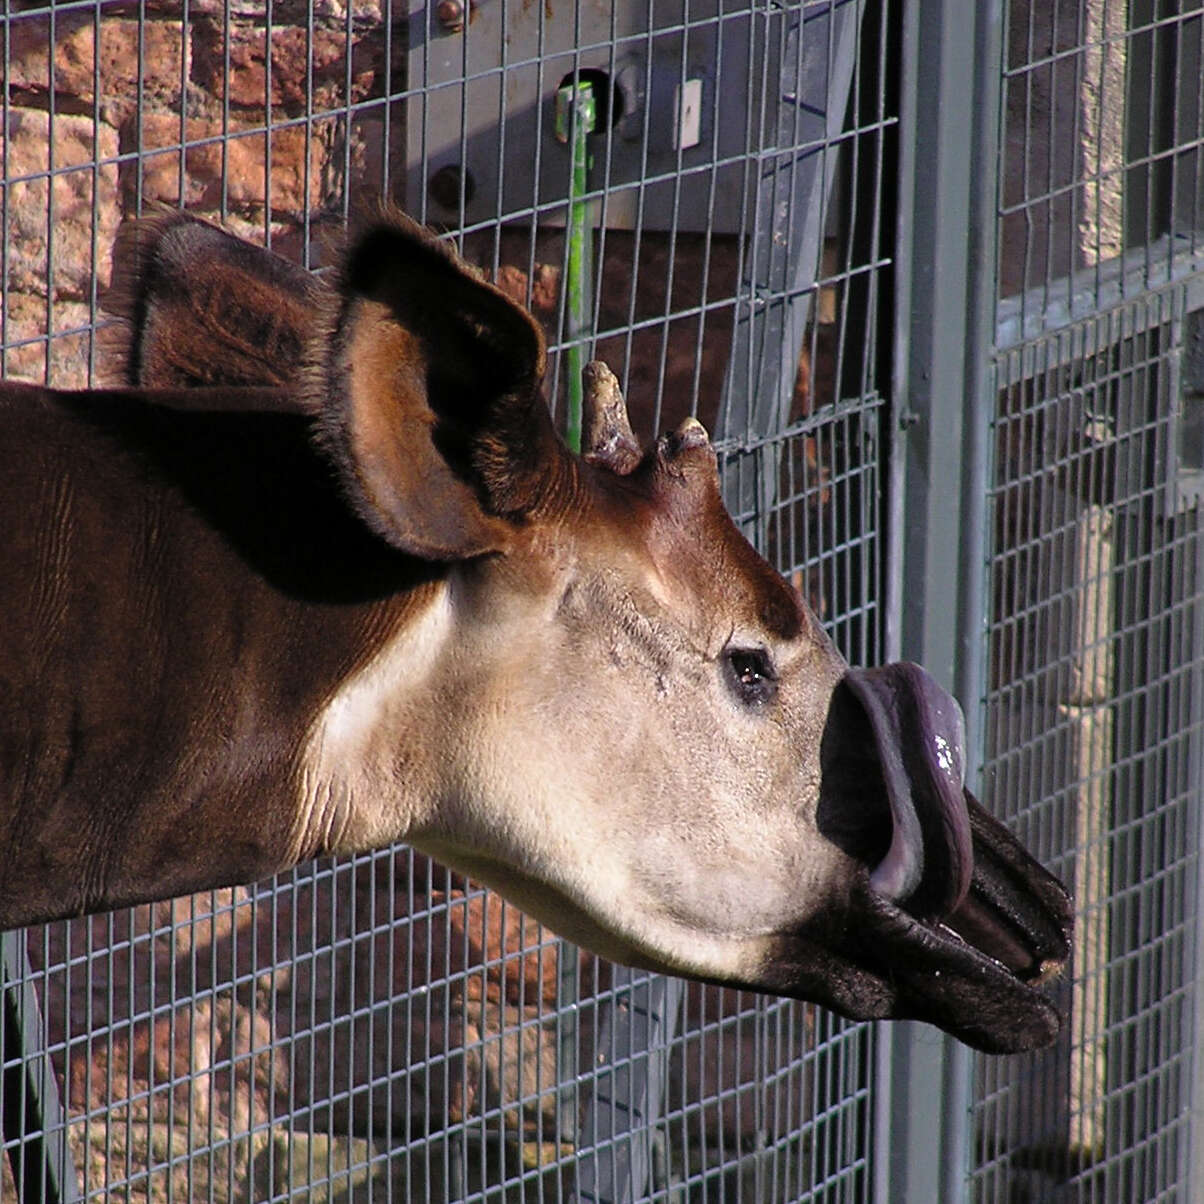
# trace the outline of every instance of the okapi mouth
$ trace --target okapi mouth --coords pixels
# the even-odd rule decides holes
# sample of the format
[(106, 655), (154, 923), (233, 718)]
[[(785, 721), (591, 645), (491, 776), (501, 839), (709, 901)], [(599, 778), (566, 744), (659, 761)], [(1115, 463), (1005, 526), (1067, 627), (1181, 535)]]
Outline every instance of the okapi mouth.
[(1064, 888), (964, 789), (964, 725), (959, 705), (918, 665), (900, 663), (869, 670), (849, 670), (834, 690), (821, 751), (823, 782), (818, 818), (821, 831), (866, 868), (865, 879), (854, 886), (848, 919), (840, 933), (828, 935), (849, 962), (835, 1005), (853, 1015), (887, 1015), (930, 1020), (977, 1047), (1003, 1052), (1037, 1047), (1055, 1039), (1061, 1018), (1041, 988), (1067, 960), (1073, 912)]

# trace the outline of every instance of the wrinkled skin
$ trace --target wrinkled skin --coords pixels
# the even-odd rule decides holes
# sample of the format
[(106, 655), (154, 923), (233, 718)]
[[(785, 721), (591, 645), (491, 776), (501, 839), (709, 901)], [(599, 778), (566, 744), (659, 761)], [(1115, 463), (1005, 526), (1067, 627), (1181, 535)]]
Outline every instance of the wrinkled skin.
[[(5, 615), (20, 617), (0, 634), (6, 717), (0, 748), (0, 925), (13, 925), (260, 877), (312, 856), (405, 840), (496, 888), (562, 933), (620, 962), (824, 1002), (853, 1017), (924, 1017), (985, 1050), (1025, 1050), (1053, 1040), (1060, 1018), (1039, 987), (1067, 959), (1070, 912), (1064, 892), (964, 791), (958, 705), (915, 665), (849, 671), (797, 594), (747, 545), (722, 506), (713, 449), (692, 421), (644, 452), (635, 445), (613, 380), (601, 365), (589, 369), (586, 456), (572, 457), (555, 435), (540, 394), (545, 349), (535, 323), (423, 233), (395, 217), (361, 235), (333, 288), (214, 228), (177, 216), (138, 228), (126, 280), (122, 390), (80, 395), (9, 386), (0, 395), (5, 509), (19, 517), (0, 575)], [(305, 343), (307, 368), (291, 375), (279, 349)]]

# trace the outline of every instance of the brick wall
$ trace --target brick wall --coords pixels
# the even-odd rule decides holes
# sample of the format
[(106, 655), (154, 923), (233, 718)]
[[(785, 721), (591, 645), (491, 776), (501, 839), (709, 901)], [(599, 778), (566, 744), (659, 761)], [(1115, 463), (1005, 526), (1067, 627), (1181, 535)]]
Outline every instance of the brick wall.
[[(185, 22), (180, 2), (148, 0), (141, 20), (133, 3), (105, 4), (98, 10), (15, 14), (0, 29), (8, 106), (0, 121), (0, 180), (5, 238), (0, 374), (76, 387), (90, 383), (98, 366), (91, 329), (109, 280), (111, 243), (121, 221), (147, 203), (182, 204), (298, 260), (315, 261), (358, 203), (378, 197), (385, 158), (386, 100), (404, 89), (404, 14), (387, 21), (383, 0), (317, 0), (309, 29), (306, 3), (275, 3), (270, 29), (263, 22), (264, 5), (220, 0), (189, 0)], [(603, 340), (598, 350), (628, 376), (634, 426), (645, 439), (694, 410), (714, 430), (731, 331), (731, 308), (720, 304), (701, 331), (697, 318), (652, 325), (671, 306), (715, 305), (735, 292), (738, 249), (732, 237), (678, 237), (671, 257), (665, 234), (610, 232), (598, 264), (603, 274), (599, 329), (618, 330), (633, 318), (641, 331)], [(554, 343), (559, 320), (561, 235), (554, 227), (529, 246), (525, 230), (469, 241), (468, 254), (489, 266), (500, 263), (498, 283), (542, 319)], [(394, 146), (403, 142), (403, 105), (394, 99), (388, 117)], [(808, 408), (808, 368), (804, 363), (796, 414)], [(403, 177), (395, 155), (391, 180)]]
[(384, 109), (370, 105), (347, 121), (346, 106), (380, 99), (398, 87), (404, 60), (400, 20), (387, 25), (381, 2), (356, 0), (350, 12), (340, 0), (318, 0), (310, 30), (305, 2), (276, 4), (270, 29), (263, 22), (264, 4), (232, 3), (228, 17), (221, 0), (190, 0), (184, 21), (180, 4), (150, 0), (139, 20), (136, 4), (108, 4), (84, 11), (15, 13), (0, 30), (6, 104), (0, 123), (0, 166), (4, 240), (3, 373), (71, 387), (87, 383), (92, 352), (91, 325), (109, 278), (109, 251), (119, 223), (149, 201), (178, 205), (213, 216), (300, 259), (302, 232), (340, 223), (349, 167), (354, 186), (365, 187), (373, 163), (379, 176)]

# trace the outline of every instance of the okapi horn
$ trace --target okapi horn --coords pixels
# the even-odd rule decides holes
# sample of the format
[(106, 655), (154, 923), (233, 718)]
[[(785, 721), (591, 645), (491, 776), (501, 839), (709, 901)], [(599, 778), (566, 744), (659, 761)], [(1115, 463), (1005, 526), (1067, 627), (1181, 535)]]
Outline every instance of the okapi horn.
[(663, 454), (669, 459), (687, 449), (708, 446), (710, 441), (708, 432), (701, 422), (691, 416), (683, 420), (676, 429), (662, 439)]
[(582, 371), (583, 388), (582, 411), (582, 450), (584, 458), (590, 462), (603, 466), (620, 475), (628, 475), (641, 460), (641, 452), (632, 430), (618, 380), (606, 364), (600, 361), (590, 361)]

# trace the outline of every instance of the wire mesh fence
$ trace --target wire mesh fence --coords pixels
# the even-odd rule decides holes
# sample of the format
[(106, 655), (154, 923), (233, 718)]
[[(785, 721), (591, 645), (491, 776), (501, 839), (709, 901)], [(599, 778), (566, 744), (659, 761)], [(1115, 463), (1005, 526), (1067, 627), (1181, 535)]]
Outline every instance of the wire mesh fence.
[[(75, 388), (104, 379), (103, 306), (117, 227), (155, 203), (186, 207), (320, 271), (344, 227), (385, 197), (438, 228), (544, 325), (552, 354), (549, 403), (563, 420), (580, 355), (612, 363), (643, 438), (694, 412), (715, 434), (732, 511), (755, 542), (800, 587), (853, 663), (879, 661), (889, 641), (884, 580), (911, 580), (881, 519), (908, 441), (930, 437), (899, 382), (908, 334), (895, 306), (912, 232), (899, 225), (901, 164), (940, 140), (906, 104), (928, 62), (914, 47), (931, 3), (726, 0), (549, 5), (502, 2), (86, 0), (2, 9), (0, 366), (6, 374)], [(965, 1144), (919, 1156), (953, 1162), (958, 1198), (986, 1201), (1190, 1200), (1200, 1179), (1199, 940), (1203, 633), (1200, 515), (1204, 467), (1200, 89), (1204, 7), (1143, 0), (1016, 0), (979, 7), (1004, 33), (963, 42), (999, 127), (984, 137), (994, 200), (983, 228), (991, 295), (989, 327), (934, 342), (937, 357), (981, 356), (989, 445), (965, 488), (987, 498), (983, 557), (960, 568), (983, 579), (984, 614), (964, 616), (982, 654), (964, 697), (980, 735), (983, 797), (1075, 890), (1078, 934), (1062, 1042), (1047, 1054), (1000, 1060), (955, 1062), (923, 1109), (954, 1118)], [(925, 1127), (886, 1081), (890, 1036), (804, 1005), (683, 984), (608, 965), (563, 942), (495, 896), (406, 849), (311, 864), (273, 881), (3, 936), (0, 1032), (0, 1196), (7, 1199), (807, 1201), (928, 1200), (894, 1173), (896, 1135)], [(938, 183), (928, 220), (952, 218)], [(968, 105), (961, 93), (936, 96), (948, 114)]]
[[(155, 204), (185, 207), (319, 271), (344, 227), (385, 197), (449, 234), (467, 258), (544, 323), (551, 351), (550, 404), (563, 417), (574, 350), (606, 358), (619, 373), (642, 438), (696, 412), (714, 432), (740, 521), (809, 596), (853, 661), (878, 660), (883, 357), (872, 354), (889, 249), (885, 145), (897, 119), (881, 66), (894, 17), (881, 3), (546, 5), (316, 0), (267, 4), (91, 1), (3, 7), (1, 356), (4, 375), (75, 388), (105, 379), (104, 304), (117, 228)], [(6, 1200), (859, 1200), (866, 1194), (874, 1032), (800, 1005), (652, 978), (592, 959), (472, 883), (402, 849), (309, 865), (270, 882), (5, 935), (0, 1052), (0, 1194)], [(597, 107), (582, 186), (575, 191), (557, 95), (587, 83)], [(583, 279), (569, 252), (573, 221), (584, 222), (594, 265)]]
[(997, 220), (999, 264), (991, 498), (992, 523), (985, 780), (995, 805), (1075, 885), (1077, 938), (1072, 977), (1062, 988), (1070, 1020), (1058, 1050), (1028, 1064), (979, 1066), (972, 1198), (982, 1200), (1187, 1200), (1198, 1192), (1198, 1141), (1190, 1118), (1197, 1095), (1200, 764), (1200, 513), (1184, 420), (1191, 410), (1190, 340), (1199, 303), (1200, 125), (1199, 62), (1203, 13), (1198, 5), (1045, 5), (1009, 3), (1002, 83), (1003, 151)]

